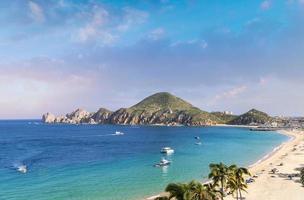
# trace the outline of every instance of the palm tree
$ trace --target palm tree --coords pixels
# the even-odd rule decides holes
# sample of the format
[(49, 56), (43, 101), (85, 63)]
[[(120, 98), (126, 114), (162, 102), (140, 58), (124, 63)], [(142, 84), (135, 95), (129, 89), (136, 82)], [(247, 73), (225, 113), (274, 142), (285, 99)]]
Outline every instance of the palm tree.
[[(170, 193), (168, 194), (170, 194), (168, 198), (167, 199), (186, 200), (214, 200), (216, 197), (216, 192), (212, 184), (206, 184), (204, 185), (197, 181), (192, 181), (187, 184), (181, 183), (171, 183), (166, 187), (165, 191)], [(156, 200), (166, 200), (161, 197)]]
[(169, 199), (171, 199), (173, 198), (177, 200), (191, 200), (188, 197), (189, 189), (189, 185), (184, 183), (169, 183), (165, 190), (167, 192), (169, 192)]
[(214, 200), (216, 196), (216, 193), (213, 186), (210, 184), (206, 184), (204, 185), (199, 182), (195, 181), (191, 181), (188, 185), (189, 185), (189, 188), (190, 192), (188, 193), (190, 197), (191, 200)]
[(233, 165), (232, 165), (229, 167), (222, 163), (217, 164), (211, 163), (209, 166), (209, 167), (211, 171), (209, 175), (209, 179), (210, 178), (213, 180), (214, 184), (219, 184), (221, 197), (222, 200), (224, 199), (224, 192), (226, 188), (226, 185), (230, 177), (231, 171), (237, 166)]
[(240, 199), (242, 199), (242, 191), (246, 191), (247, 185), (244, 178), (244, 175), (248, 175), (250, 176), (248, 169), (240, 167), (241, 168), (236, 167), (234, 168), (232, 168), (232, 169), (228, 183), (228, 186), (230, 190), (232, 193), (236, 192), (236, 199), (238, 200), (240, 196)]

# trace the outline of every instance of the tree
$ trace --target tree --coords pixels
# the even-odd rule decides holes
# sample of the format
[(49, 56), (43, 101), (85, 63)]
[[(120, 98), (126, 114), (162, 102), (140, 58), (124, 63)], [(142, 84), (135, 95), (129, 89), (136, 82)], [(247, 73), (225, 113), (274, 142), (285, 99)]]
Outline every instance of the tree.
[[(183, 183), (171, 183), (166, 187), (165, 191), (170, 193), (168, 199), (185, 200), (213, 200), (216, 198), (216, 194), (217, 194), (212, 184), (207, 184), (203, 185), (203, 184), (197, 181), (192, 181), (187, 184)], [(160, 198), (156, 200), (164, 200)]]
[(209, 175), (209, 179), (210, 178), (213, 180), (214, 184), (219, 184), (220, 189), (221, 199), (223, 200), (225, 195), (224, 194), (228, 180), (229, 180), (231, 172), (237, 166), (233, 165), (232, 165), (229, 167), (222, 163), (217, 164), (211, 163), (209, 166), (209, 167), (211, 171)]
[(245, 175), (250, 175), (248, 169), (240, 167), (241, 168), (235, 167), (236, 168), (232, 168), (231, 171), (230, 177), (228, 181), (228, 186), (230, 190), (232, 193), (236, 192), (236, 199), (238, 200), (240, 196), (240, 199), (242, 199), (242, 191), (246, 191), (247, 185), (247, 184), (244, 178)]
[(171, 199), (173, 198), (177, 200), (191, 200), (188, 198), (189, 188), (188, 184), (182, 183), (169, 183), (165, 190), (167, 192), (169, 192), (169, 199)]
[(214, 185), (208, 184), (204, 184), (204, 185), (199, 182), (195, 181), (191, 181), (189, 184), (189, 188), (190, 192), (189, 191), (190, 199), (193, 200), (214, 200), (216, 197), (216, 192), (213, 186)]

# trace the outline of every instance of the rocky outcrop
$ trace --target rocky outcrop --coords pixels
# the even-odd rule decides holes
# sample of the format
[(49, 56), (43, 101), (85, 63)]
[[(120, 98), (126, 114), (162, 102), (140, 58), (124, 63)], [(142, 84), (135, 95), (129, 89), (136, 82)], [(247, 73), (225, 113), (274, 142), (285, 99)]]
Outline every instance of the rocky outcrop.
[(97, 112), (92, 114), (91, 119), (92, 121), (93, 119), (95, 123), (101, 124), (105, 124), (109, 122), (110, 117), (113, 112), (110, 111), (104, 108), (100, 108)]
[(51, 113), (47, 113), (42, 116), (42, 121), (46, 123), (67, 123), (74, 124), (85, 123), (89, 123), (93, 124), (95, 123), (94, 119), (91, 118), (92, 114), (82, 109), (78, 109), (74, 111), (71, 113), (65, 115), (67, 116), (60, 116), (56, 117), (52, 114)]
[(269, 121), (269, 116), (264, 113), (254, 110), (252, 110), (245, 114), (238, 117), (236, 116), (226, 116), (216, 113), (209, 113), (193, 106), (189, 103), (177, 97), (165, 92), (161, 93), (157, 93), (146, 98), (137, 104), (129, 108), (122, 108), (114, 112), (108, 110), (104, 108), (100, 108), (96, 113), (90, 113), (82, 109), (78, 109), (64, 116), (56, 117), (49, 113), (43, 115), (42, 120), (46, 123), (68, 123), (77, 124), (81, 123), (98, 124), (108, 124), (151, 125), (162, 125), (175, 126), (179, 125), (194, 126), (200, 126), (213, 125), (219, 123), (225, 123), (229, 120), (231, 124), (238, 124), (261, 123), (265, 121)]
[(54, 115), (50, 113), (47, 113), (42, 116), (42, 121), (46, 123), (54, 123), (56, 118), (55, 115)]

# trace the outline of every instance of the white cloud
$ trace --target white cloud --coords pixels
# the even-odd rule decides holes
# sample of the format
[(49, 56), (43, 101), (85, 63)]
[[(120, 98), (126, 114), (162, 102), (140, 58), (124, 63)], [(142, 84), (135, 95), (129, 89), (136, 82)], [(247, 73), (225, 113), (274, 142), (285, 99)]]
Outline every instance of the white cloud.
[(262, 19), (255, 17), (257, 18), (250, 19), (252, 20), (247, 21), (245, 25), (247, 26), (251, 26), (256, 24), (262, 21), (260, 20)]
[(231, 98), (235, 98), (236, 97), (245, 91), (246, 91), (247, 87), (248, 86), (241, 85), (243, 86), (239, 86), (231, 89), (220, 94), (216, 95), (215, 100), (216, 101), (223, 100)]
[(157, 28), (153, 30), (149, 33), (148, 38), (154, 40), (158, 40), (164, 37), (165, 33), (165, 30), (162, 28)]
[(117, 30), (122, 31), (122, 32), (126, 31), (132, 26), (137, 24), (141, 24), (145, 22), (147, 19), (149, 15), (147, 12), (140, 10), (132, 8), (127, 7), (123, 9), (124, 13), (123, 20), (122, 18), (122, 23), (117, 26)]
[(100, 76), (93, 72), (86, 70), (81, 71), (74, 69), (72, 73), (66, 70), (62, 61), (49, 58), (36, 58), (39, 60), (29, 60), (20, 62), (12, 63), (5, 65), (0, 65), (0, 92), (3, 97), (6, 97), (0, 99), (0, 110), (1, 108), (0, 118), (35, 118), (40, 117), (43, 113), (48, 111), (55, 112), (55, 114), (62, 114), (70, 111), (78, 107), (78, 106), (89, 107), (96, 98), (95, 92), (101, 90), (100, 85), (104, 86), (106, 84), (98, 84)]
[(262, 10), (266, 10), (270, 9), (271, 5), (271, 1), (267, 0), (266, 0), (262, 2), (260, 6), (260, 7)]
[(29, 1), (28, 5), (30, 10), (30, 17), (35, 21), (41, 23), (45, 21), (45, 17), (44, 12), (41, 6), (36, 3), (32, 1)]
[(148, 13), (140, 10), (128, 8), (123, 8), (123, 14), (120, 19), (120, 22), (116, 23), (115, 21), (110, 21), (117, 17), (112, 15), (108, 11), (103, 8), (99, 6), (95, 6), (92, 11), (91, 18), (84, 26), (80, 28), (72, 35), (72, 39), (77, 42), (85, 43), (86, 42), (98, 42), (99, 45), (110, 45), (114, 43), (119, 37), (122, 33), (130, 29), (132, 26), (140, 24), (145, 22), (147, 17), (148, 17)]
[(192, 39), (194, 40), (180, 41), (179, 41), (171, 43), (171, 45), (169, 46), (173, 47), (185, 45), (196, 45), (204, 49), (208, 47), (208, 43), (204, 40)]
[(109, 13), (104, 9), (99, 7), (95, 7), (91, 19), (85, 26), (78, 29), (77, 34), (72, 38), (79, 42), (98, 41), (102, 44), (112, 44), (115, 40), (115, 36), (106, 28), (107, 20), (108, 22)]

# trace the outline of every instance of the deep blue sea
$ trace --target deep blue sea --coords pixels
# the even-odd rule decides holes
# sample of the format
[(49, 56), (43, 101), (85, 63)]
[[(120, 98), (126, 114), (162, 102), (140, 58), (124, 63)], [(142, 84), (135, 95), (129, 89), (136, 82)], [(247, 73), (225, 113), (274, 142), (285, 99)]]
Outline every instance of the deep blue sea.
[[(21, 121), (0, 121), (0, 200), (136, 200), (160, 193), (169, 182), (188, 181), (194, 179), (205, 180), (209, 170), (208, 165), (213, 162), (223, 162), (227, 164), (235, 163), (242, 166), (248, 166), (261, 158), (277, 146), (288, 139), (287, 137), (273, 132), (254, 132), (244, 128), (210, 127), (172, 127), (138, 126), (90, 125), (56, 125), (44, 124), (39, 121), (25, 120)], [(169, 146), (175, 149), (175, 154), (166, 157), (173, 163), (168, 168), (156, 168), (152, 166), (161, 159), (160, 149), (165, 146)], [(24, 175), (16, 170), (19, 165), (26, 165), (29, 170)], [(195, 136), (199, 136), (202, 140), (202, 145), (195, 145)], [(114, 135), (116, 131), (122, 131), (124, 135)]]

